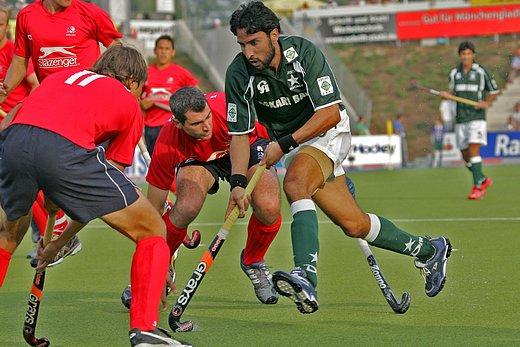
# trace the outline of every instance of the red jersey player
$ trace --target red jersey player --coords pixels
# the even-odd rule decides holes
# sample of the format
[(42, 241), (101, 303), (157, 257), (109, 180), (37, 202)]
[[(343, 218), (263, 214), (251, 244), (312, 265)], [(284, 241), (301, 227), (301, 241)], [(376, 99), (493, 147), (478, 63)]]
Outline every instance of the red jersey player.
[[(247, 181), (237, 181), (231, 171), (229, 152), (229, 136), (226, 120), (226, 102), (224, 93), (218, 92), (205, 95), (196, 87), (185, 87), (178, 90), (170, 99), (170, 106), (175, 118), (164, 126), (159, 135), (147, 176), (148, 186), (148, 198), (157, 211), (162, 212), (167, 195), (173, 179), (177, 175), (177, 195), (174, 205), (163, 216), (167, 230), (167, 239), (171, 256), (177, 250), (186, 234), (188, 226), (198, 215), (208, 194), (215, 194), (219, 188), (219, 180), (229, 181), (231, 185), (245, 186)], [(252, 281), (257, 298), (264, 304), (275, 304), (279, 297), (273, 288), (270, 271), (264, 262), (265, 253), (279, 230), (281, 224), (280, 203), (280, 190), (276, 173), (273, 167), (264, 173), (252, 195), (251, 203), (254, 207), (254, 211), (249, 221), (247, 242), (240, 258), (241, 268)], [(250, 133), (249, 139), (251, 155), (248, 174), (249, 179), (253, 174), (263, 155), (263, 151), (269, 142), (266, 129), (257, 123), (256, 130)]]
[[(50, 74), (66, 69), (75, 67), (84, 68), (90, 68), (100, 54), (99, 42), (108, 47), (116, 43), (122, 36), (115, 28), (108, 14), (95, 5), (79, 0), (38, 0), (18, 12), (16, 27), (15, 54), (6, 76), (3, 84), (0, 88), (0, 102), (2, 102), (23, 79), (27, 72), (29, 60), (33, 62), (36, 75), (41, 83)], [(51, 265), (59, 264), (65, 256), (77, 254), (81, 249), (81, 244), (78, 237), (74, 236)], [(46, 225), (38, 216), (46, 211), (43, 207), (43, 196), (40, 194), (35, 207), (34, 219), (39, 221), (38, 225)], [(59, 235), (68, 222), (65, 216), (61, 210), (57, 216), (54, 234)], [(35, 266), (37, 262), (33, 260), (30, 265)]]
[(145, 111), (145, 127), (144, 136), (148, 150), (152, 155), (157, 137), (162, 126), (168, 121), (171, 116), (168, 104), (169, 99), (172, 94), (181, 87), (190, 86), (197, 86), (199, 81), (187, 70), (172, 62), (176, 52), (173, 39), (167, 35), (162, 35), (155, 42), (154, 52), (156, 56), (156, 62), (148, 68), (148, 79), (145, 85), (141, 105)]
[[(9, 30), (9, 10), (0, 6), (0, 81), (2, 84), (6, 76), (7, 71), (14, 56), (14, 43), (6, 37)], [(9, 95), (0, 105), (2, 110), (7, 113), (20, 101), (28, 95), (32, 89), (36, 88), (39, 84), (35, 74), (32, 64), (29, 64), (27, 73), (25, 77), (22, 81)], [(5, 117), (0, 113), (0, 121)]]
[[(40, 187), (44, 192), (45, 196), (62, 209), (72, 218), (71, 225), (61, 236), (51, 241), (39, 254), (41, 258), (39, 268), (44, 268), (74, 233), (78, 231), (92, 219), (99, 218), (137, 244), (130, 274), (135, 299), (130, 312), (130, 341), (132, 346), (144, 345), (171, 346), (178, 342), (156, 327), (158, 320), (158, 305), (168, 266), (168, 248), (165, 238), (165, 225), (150, 203), (124, 174), (124, 167), (131, 164), (135, 147), (141, 137), (143, 122), (137, 98), (141, 93), (147, 74), (146, 62), (140, 53), (132, 48), (117, 45), (107, 50), (99, 59), (91, 70), (75, 69), (54, 74), (24, 101), (11, 125), (2, 133), (0, 167), (0, 203), (5, 213), (1, 213), (3, 227), (0, 233), (0, 287), (5, 276), (10, 259), (27, 229), (30, 209)], [(49, 95), (60, 95), (60, 103), (56, 103)], [(98, 144), (109, 141), (106, 150)], [(84, 101), (78, 110), (78, 100)], [(58, 157), (54, 155), (55, 150), (62, 154)]]

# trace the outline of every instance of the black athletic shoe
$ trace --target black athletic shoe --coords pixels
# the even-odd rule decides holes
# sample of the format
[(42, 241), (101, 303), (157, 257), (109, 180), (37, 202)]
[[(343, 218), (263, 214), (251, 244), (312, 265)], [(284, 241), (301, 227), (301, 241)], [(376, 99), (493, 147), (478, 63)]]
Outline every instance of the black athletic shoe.
[(173, 339), (166, 330), (161, 328), (157, 328), (152, 331), (142, 331), (136, 328), (129, 331), (129, 336), (130, 342), (132, 347), (154, 347), (165, 346), (188, 347), (192, 347), (192, 345), (179, 341)]

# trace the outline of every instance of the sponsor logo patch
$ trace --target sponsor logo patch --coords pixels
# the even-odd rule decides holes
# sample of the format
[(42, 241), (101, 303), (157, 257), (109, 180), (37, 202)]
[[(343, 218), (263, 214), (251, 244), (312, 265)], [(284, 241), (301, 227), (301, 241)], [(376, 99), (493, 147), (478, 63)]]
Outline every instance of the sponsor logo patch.
[(236, 123), (237, 121), (237, 105), (233, 103), (228, 103), (227, 112), (227, 121), (229, 122)]
[(324, 96), (330, 94), (334, 92), (334, 89), (329, 76), (325, 76), (317, 78), (317, 81), (321, 95)]
[(262, 94), (263, 94), (270, 91), (269, 85), (268, 85), (267, 81), (263, 80), (262, 80), (257, 84), (257, 88), (261, 95)]
[(66, 29), (66, 36), (71, 37), (75, 37), (76, 35), (76, 28), (73, 26), (71, 26)]
[(284, 55), (288, 63), (292, 61), (298, 57), (298, 53), (296, 51), (293, 47), (291, 47), (289, 48), (283, 52)]

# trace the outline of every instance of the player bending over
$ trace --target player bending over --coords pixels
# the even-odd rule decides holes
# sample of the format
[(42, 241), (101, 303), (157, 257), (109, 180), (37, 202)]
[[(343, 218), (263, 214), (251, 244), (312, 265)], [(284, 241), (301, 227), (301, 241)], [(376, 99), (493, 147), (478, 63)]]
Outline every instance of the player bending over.
[[(169, 346), (178, 343), (157, 327), (159, 302), (168, 266), (169, 252), (165, 237), (165, 226), (156, 210), (123, 173), (125, 166), (131, 165), (135, 148), (142, 134), (143, 120), (137, 97), (141, 94), (147, 75), (146, 62), (138, 51), (130, 47), (114, 46), (106, 51), (97, 61), (91, 70), (71, 69), (53, 74), (24, 101), (11, 125), (1, 133), (0, 182), (0, 198), (2, 226), (0, 233), (0, 287), (6, 274), (10, 259), (28, 229), (31, 217), (30, 211), (39, 189), (43, 190), (46, 197), (67, 213), (72, 219), (62, 235), (50, 242), (44, 250), (39, 250), (40, 260), (38, 268), (43, 269), (56, 255), (63, 245), (91, 220), (99, 218), (137, 244), (130, 271), (134, 300), (130, 313), (130, 342), (132, 346), (142, 345)], [(48, 96), (60, 95), (60, 104)], [(106, 150), (98, 144), (109, 141)]]
[[(229, 155), (229, 136), (225, 116), (226, 105), (224, 92), (215, 92), (204, 95), (200, 90), (194, 87), (182, 87), (170, 97), (170, 105), (174, 118), (164, 126), (158, 137), (147, 177), (148, 186), (148, 198), (157, 211), (162, 212), (169, 188), (177, 175), (177, 196), (174, 204), (163, 216), (167, 229), (167, 240), (171, 255), (177, 250), (187, 233), (188, 226), (198, 215), (208, 194), (215, 194), (219, 188), (219, 180), (229, 181), (232, 188), (236, 186), (245, 187), (248, 181), (254, 173), (269, 141), (265, 139), (268, 135), (261, 126), (247, 136), (249, 159), (246, 176), (237, 177), (231, 174), (231, 165)], [(264, 173), (252, 194), (253, 213), (248, 223), (248, 235), (245, 247), (240, 256), (240, 265), (253, 284), (256, 296), (263, 304), (275, 304), (279, 297), (273, 287), (272, 277), (264, 261), (264, 256), (277, 233), (281, 224), (279, 183), (275, 170), (272, 168)]]

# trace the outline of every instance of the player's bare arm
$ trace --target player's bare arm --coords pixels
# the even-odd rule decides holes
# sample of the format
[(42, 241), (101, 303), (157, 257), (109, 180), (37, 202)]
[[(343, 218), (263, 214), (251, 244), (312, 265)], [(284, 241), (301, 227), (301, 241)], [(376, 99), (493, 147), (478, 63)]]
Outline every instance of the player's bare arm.
[(0, 104), (4, 101), (9, 93), (18, 86), (25, 77), (27, 72), (27, 67), (29, 62), (29, 58), (22, 57), (15, 54), (8, 70), (3, 84), (0, 88)]
[(30, 84), (31, 88), (31, 93), (39, 86), (39, 82), (35, 73), (34, 72), (27, 76), (26, 79), (29, 84)]
[(293, 137), (298, 144), (303, 143), (320, 135), (324, 133), (338, 124), (340, 120), (339, 104), (335, 104), (324, 108), (317, 110), (314, 114), (302, 127), (292, 134)]
[[(299, 129), (292, 134), (291, 135), (294, 140), (297, 144), (301, 144), (326, 132), (340, 122), (339, 104), (335, 104), (316, 111), (312, 117)], [(267, 146), (264, 156), (260, 164), (266, 164), (267, 169), (268, 168), (276, 164), (281, 159), (284, 154), (282, 148), (278, 142), (273, 142)]]
[(86, 223), (81, 223), (75, 220), (71, 220), (63, 232), (60, 236), (51, 240), (47, 246), (43, 249), (43, 240), (40, 240), (38, 247), (38, 255), (39, 261), (36, 270), (42, 270), (46, 268), (48, 264), (52, 263), (58, 253), (69, 240), (87, 225)]
[[(233, 135), (230, 144), (230, 157), (232, 165), (232, 175), (241, 175), (247, 178), (247, 171), (250, 153), (250, 146), (248, 133), (243, 135)], [(243, 183), (241, 186), (237, 186), (232, 189), (231, 192), (228, 208), (226, 212), (226, 217), (227, 217), (236, 204), (239, 208), (239, 218), (243, 218), (249, 205), (249, 200), (244, 201), (244, 190), (245, 186)], [(233, 186), (233, 182), (230, 182)]]
[(487, 109), (493, 102), (496, 98), (497, 94), (491, 94), (484, 100), (480, 101), (478, 105), (474, 107), (477, 109)]

